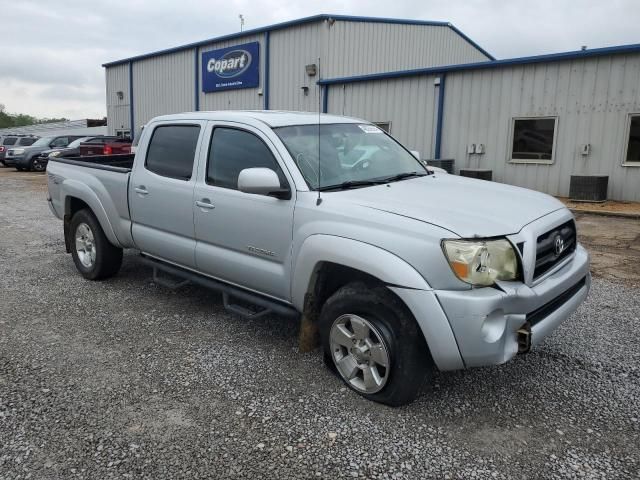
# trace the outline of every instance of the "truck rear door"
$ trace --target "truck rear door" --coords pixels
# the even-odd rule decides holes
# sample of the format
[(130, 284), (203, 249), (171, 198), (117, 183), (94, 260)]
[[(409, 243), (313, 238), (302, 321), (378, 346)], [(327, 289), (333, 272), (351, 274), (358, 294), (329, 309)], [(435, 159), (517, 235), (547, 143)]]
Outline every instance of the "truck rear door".
[(206, 121), (164, 121), (152, 123), (144, 133), (151, 140), (140, 143), (130, 181), (128, 194), (132, 224), (132, 236), (137, 247), (144, 253), (189, 268), (195, 268), (195, 236), (193, 216), (194, 194), (200, 138), (203, 134)]

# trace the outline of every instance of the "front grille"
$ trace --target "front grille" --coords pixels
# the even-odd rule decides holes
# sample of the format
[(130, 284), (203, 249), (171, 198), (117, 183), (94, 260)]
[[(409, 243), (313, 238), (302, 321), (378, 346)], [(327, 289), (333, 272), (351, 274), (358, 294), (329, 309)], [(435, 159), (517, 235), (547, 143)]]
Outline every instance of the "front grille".
[[(536, 260), (534, 272), (534, 280), (550, 270), (556, 265), (575, 251), (577, 242), (575, 222), (571, 220), (557, 227), (542, 235), (537, 238), (536, 253)], [(562, 248), (558, 247), (562, 244)]]
[(571, 299), (579, 290), (583, 288), (586, 283), (586, 277), (583, 277), (580, 281), (554, 299), (534, 311), (527, 314), (526, 317), (527, 322), (532, 326), (543, 320), (554, 312)]

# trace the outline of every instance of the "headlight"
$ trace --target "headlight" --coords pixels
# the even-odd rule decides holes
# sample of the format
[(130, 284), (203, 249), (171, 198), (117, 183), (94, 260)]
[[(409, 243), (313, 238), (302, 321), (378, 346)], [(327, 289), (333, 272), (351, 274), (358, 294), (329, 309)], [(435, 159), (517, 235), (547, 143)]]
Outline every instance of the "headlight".
[(21, 154), (23, 154), (25, 151), (25, 149), (21, 148), (15, 148), (17, 149), (12, 149), (14, 155)]
[(506, 239), (498, 240), (443, 240), (443, 250), (453, 271), (458, 278), (467, 283), (479, 286), (489, 286), (494, 284), (496, 280), (515, 280), (518, 275), (518, 261), (512, 244)]
[(52, 157), (56, 157), (60, 156), (62, 152), (59, 151), (55, 151), (51, 153), (47, 156)]

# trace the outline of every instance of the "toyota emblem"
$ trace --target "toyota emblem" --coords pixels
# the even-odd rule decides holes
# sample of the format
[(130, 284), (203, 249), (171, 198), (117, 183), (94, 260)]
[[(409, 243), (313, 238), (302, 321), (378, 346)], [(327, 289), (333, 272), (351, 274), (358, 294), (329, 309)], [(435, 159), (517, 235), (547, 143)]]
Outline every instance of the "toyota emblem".
[(565, 247), (564, 244), (564, 240), (561, 235), (557, 234), (554, 240), (554, 247), (555, 255), (558, 256), (563, 252)]

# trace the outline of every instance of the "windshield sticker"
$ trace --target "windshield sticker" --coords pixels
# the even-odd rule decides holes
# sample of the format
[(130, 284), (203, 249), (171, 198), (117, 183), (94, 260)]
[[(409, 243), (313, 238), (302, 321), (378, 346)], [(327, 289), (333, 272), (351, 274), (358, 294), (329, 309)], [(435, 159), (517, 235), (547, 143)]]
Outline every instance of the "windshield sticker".
[(377, 127), (373, 125), (358, 125), (361, 130), (366, 133), (382, 133), (382, 130)]

